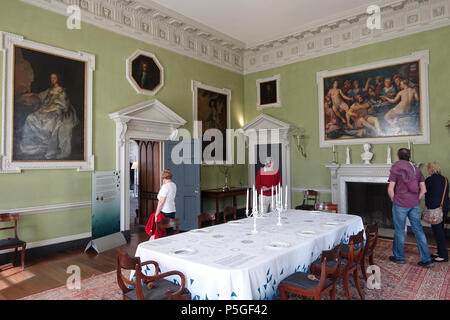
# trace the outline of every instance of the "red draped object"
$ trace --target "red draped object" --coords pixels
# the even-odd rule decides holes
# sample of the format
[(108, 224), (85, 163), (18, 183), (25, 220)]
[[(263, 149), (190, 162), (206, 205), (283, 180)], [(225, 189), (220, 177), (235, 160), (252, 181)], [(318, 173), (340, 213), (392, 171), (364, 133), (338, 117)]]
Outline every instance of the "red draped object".
[[(145, 228), (146, 233), (150, 236), (150, 237), (154, 235), (154, 239), (156, 239), (159, 237), (163, 237), (167, 235), (167, 231), (165, 229), (161, 230), (159, 236), (157, 232), (157, 227), (155, 221), (155, 212), (150, 215), (149, 219)], [(159, 213), (157, 218), (157, 222), (161, 222), (162, 219), (165, 219), (165, 216), (161, 213)]]

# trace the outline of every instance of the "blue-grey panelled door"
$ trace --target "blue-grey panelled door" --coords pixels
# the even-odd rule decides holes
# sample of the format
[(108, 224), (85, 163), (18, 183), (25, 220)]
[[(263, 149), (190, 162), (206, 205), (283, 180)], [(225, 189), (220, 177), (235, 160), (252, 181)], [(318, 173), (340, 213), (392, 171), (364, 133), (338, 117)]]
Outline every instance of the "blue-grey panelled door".
[[(201, 194), (200, 185), (201, 165), (194, 162), (194, 140), (189, 140), (186, 139), (178, 141), (164, 141), (164, 169), (170, 169), (173, 173), (173, 180), (177, 187), (176, 202), (176, 216), (180, 221), (180, 230), (189, 230), (197, 228), (197, 218), (200, 214), (201, 206)], [(172, 157), (172, 151), (176, 146), (175, 158)], [(182, 158), (181, 162), (178, 157)], [(189, 150), (191, 152), (183, 152)], [(180, 148), (183, 151), (179, 152)]]

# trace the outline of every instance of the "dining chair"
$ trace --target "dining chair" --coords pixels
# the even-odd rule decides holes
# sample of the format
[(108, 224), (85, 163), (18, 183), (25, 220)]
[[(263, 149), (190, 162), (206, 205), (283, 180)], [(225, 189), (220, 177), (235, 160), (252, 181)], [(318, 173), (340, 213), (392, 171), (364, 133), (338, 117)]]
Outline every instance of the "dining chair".
[[(327, 264), (326, 265), (326, 270), (328, 277), (329, 280), (335, 285), (342, 272), (341, 265), (341, 257), (340, 252), (342, 248), (342, 243), (335, 247), (339, 247), (339, 254), (338, 261), (332, 260), (328, 260)], [(322, 262), (320, 257), (312, 263), (311, 268), (311, 272), (316, 275), (320, 275), (321, 271), (321, 266)]]
[(206, 213), (201, 213), (198, 217), (198, 227), (199, 229), (206, 226), (211, 226), (215, 225), (215, 216), (214, 214)]
[(351, 300), (349, 289), (349, 283), (348, 278), (350, 273), (353, 273), (353, 276), (356, 288), (362, 300), (365, 299), (361, 289), (359, 281), (358, 272), (358, 266), (360, 263), (364, 253), (364, 230), (361, 230), (358, 234), (350, 236), (349, 240), (349, 244), (342, 244), (341, 255), (344, 266), (342, 273), (343, 275), (343, 281), (345, 293), (348, 300)]
[(320, 278), (318, 279), (315, 274), (310, 274), (303, 272), (297, 272), (291, 275), (282, 281), (280, 283), (278, 287), (282, 299), (287, 301), (287, 293), (299, 295), (303, 298), (306, 297), (311, 297), (315, 300), (319, 300), (323, 295), (329, 292), (331, 301), (335, 299), (335, 284), (327, 278), (336, 272), (340, 265), (340, 255), (341, 245), (339, 245), (330, 250), (323, 251), (320, 259), (321, 263), (320, 272)]
[[(228, 206), (224, 208), (223, 213), (224, 223), (225, 223), (230, 220), (236, 220), (236, 211), (233, 207), (229, 206)], [(229, 220), (228, 217), (231, 217)]]
[(324, 211), (328, 211), (338, 213), (338, 205), (330, 202), (322, 202), (320, 203), (316, 203), (315, 206), (315, 210)]
[[(131, 257), (124, 251), (118, 250), (117, 263), (117, 282), (123, 294), (123, 300), (189, 300), (191, 299), (189, 291), (185, 287), (185, 278), (184, 274), (178, 271), (171, 271), (163, 273), (159, 273), (159, 264), (155, 261), (148, 261), (141, 263), (140, 258), (138, 257)], [(146, 266), (151, 264), (155, 266), (155, 272), (154, 276), (148, 276), (142, 273), (142, 267)], [(130, 280), (121, 272), (124, 270), (135, 271), (135, 281)], [(179, 276), (180, 280), (180, 286), (171, 281), (164, 279), (164, 278), (174, 275)]]
[(373, 259), (373, 257), (378, 238), (378, 223), (373, 223), (375, 224), (367, 225), (365, 228), (366, 242), (364, 248), (364, 253), (360, 264), (364, 279), (367, 281), (366, 267), (365, 262), (366, 258), (370, 259), (369, 260), (369, 265), (373, 265), (374, 264)]
[(179, 233), (179, 219), (177, 218), (171, 219), (173, 218), (165, 218), (158, 222), (157, 223), (157, 228), (158, 236), (161, 237), (162, 237), (161, 232), (162, 230), (166, 230), (171, 228), (175, 228), (173, 234), (175, 234)]
[(21, 248), (21, 269), (24, 270), (24, 262), (25, 258), (26, 242), (19, 239), (17, 230), (19, 218), (19, 214), (1, 213), (0, 216), (0, 222), (9, 222), (13, 221), (15, 225), (11, 226), (5, 227), (0, 228), (0, 230), (14, 230), (14, 238), (9, 237), (4, 239), (0, 239), (0, 250), (15, 249), (14, 254), (13, 266), (16, 266), (18, 252), (18, 248)]
[(296, 207), (296, 210), (314, 210), (315, 204), (317, 203), (318, 197), (318, 192), (314, 190), (305, 190), (303, 193), (303, 200), (302, 204)]

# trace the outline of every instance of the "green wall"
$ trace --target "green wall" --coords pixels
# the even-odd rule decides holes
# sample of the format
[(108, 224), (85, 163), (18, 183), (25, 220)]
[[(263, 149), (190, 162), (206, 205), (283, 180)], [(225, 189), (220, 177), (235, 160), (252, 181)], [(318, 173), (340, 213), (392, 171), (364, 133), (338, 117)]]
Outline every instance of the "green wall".
[[(260, 113), (256, 109), (256, 80), (278, 74), (281, 74), (281, 108), (274, 108), (263, 110), (267, 114), (279, 119), (296, 125), (303, 126), (306, 130), (306, 160), (301, 156), (293, 142), (291, 146), (291, 179), (293, 187), (304, 188), (330, 189), (330, 171), (323, 165), (332, 161), (331, 148), (319, 148), (319, 140), (318, 89), (316, 83), (316, 73), (323, 70), (334, 70), (409, 55), (413, 52), (428, 49), (430, 53), (429, 76), (429, 104), (431, 135), (431, 145), (414, 145), (414, 160), (425, 164), (422, 168), (423, 174), (427, 176), (425, 168), (427, 163), (434, 160), (440, 162), (444, 174), (450, 175), (450, 130), (444, 127), (450, 116), (449, 102), (450, 98), (450, 91), (448, 87), (450, 80), (449, 58), (450, 54), (450, 26), (438, 29), (354, 49), (247, 75), (244, 78), (244, 91), (245, 121), (248, 122)], [(375, 154), (372, 163), (386, 163), (387, 144), (378, 144), (372, 146), (371, 151)], [(352, 163), (363, 163), (359, 155), (363, 152), (362, 144), (350, 146)], [(338, 163), (345, 163), (346, 146), (338, 146)], [(394, 162), (396, 158), (396, 150), (401, 147), (408, 147), (404, 144), (391, 144)], [(293, 194), (294, 200), (293, 205), (298, 204), (302, 198), (302, 194)], [(330, 195), (322, 195), (322, 199), (326, 200)]]
[[(293, 144), (291, 149), (292, 177), (292, 187), (330, 189), (329, 171), (323, 165), (331, 160), (332, 154), (330, 148), (319, 148), (316, 72), (323, 70), (333, 70), (408, 55), (415, 51), (430, 49), (429, 82), (431, 134), (431, 145), (414, 145), (415, 160), (425, 163), (432, 160), (441, 162), (444, 173), (450, 175), (450, 152), (449, 145), (450, 131), (445, 127), (449, 114), (450, 91), (446, 87), (450, 81), (448, 58), (450, 54), (450, 27), (442, 28), (354, 49), (244, 76), (179, 54), (84, 23), (81, 30), (67, 30), (66, 17), (14, 0), (2, 1), (0, 15), (0, 30), (22, 35), (29, 40), (74, 51), (84, 51), (96, 55), (96, 69), (94, 73), (93, 112), (93, 152), (95, 156), (95, 171), (115, 170), (115, 125), (107, 114), (152, 98), (137, 94), (125, 78), (125, 60), (138, 49), (154, 53), (165, 69), (165, 84), (155, 97), (189, 122), (185, 128), (192, 130), (192, 104), (191, 79), (216, 87), (232, 89), (231, 128), (237, 128), (250, 121), (260, 113), (256, 109), (256, 80), (281, 73), (281, 108), (270, 109), (263, 111), (281, 120), (303, 126), (306, 130), (306, 150), (308, 157), (304, 159)], [(0, 210), (87, 201), (91, 199), (91, 173), (72, 170), (27, 170), (20, 174), (0, 174)], [(76, 209), (22, 216), (19, 231), (22, 238), (29, 242), (90, 232), (91, 209)], [(204, 166), (202, 170), (202, 188), (213, 188), (223, 186), (223, 175), (217, 168)], [(237, 165), (232, 170), (230, 185), (247, 184), (247, 165)], [(373, 145), (374, 163), (385, 162), (386, 145)], [(353, 145), (351, 154), (353, 163), (361, 163), (362, 145)], [(345, 162), (345, 146), (337, 147), (339, 163)], [(214, 202), (204, 201), (204, 212), (216, 209)], [(293, 196), (293, 206), (301, 202), (301, 195), (297, 192)], [(244, 197), (240, 197), (238, 203), (241, 207), (246, 204)], [(329, 200), (329, 194), (322, 194), (321, 200)], [(392, 144), (392, 151), (404, 145)], [(231, 200), (221, 201), (221, 206), (230, 204)]]
[[(137, 94), (125, 78), (126, 59), (138, 49), (154, 53), (164, 68), (165, 85), (154, 97), (166, 105), (187, 121), (186, 129), (192, 131), (193, 110), (192, 101), (191, 80), (196, 80), (208, 85), (231, 89), (231, 128), (238, 128), (243, 117), (243, 76), (239, 74), (133, 39), (84, 23), (81, 30), (67, 30), (66, 25), (66, 17), (16, 0), (2, 0), (0, 14), (0, 30), (24, 36), (29, 40), (73, 51), (82, 51), (96, 55), (96, 69), (94, 73), (93, 106), (93, 153), (95, 157), (95, 171), (115, 170), (115, 122), (108, 118), (108, 114), (149, 99), (153, 97)], [(27, 170), (20, 174), (0, 174), (0, 210), (87, 201), (91, 200), (91, 173), (72, 170)], [(91, 208), (22, 216), (19, 231), (23, 239), (30, 242), (83, 233), (91, 231)], [(215, 187), (220, 186), (219, 174), (215, 168), (202, 168), (202, 187)], [(236, 167), (232, 174), (232, 181), (237, 181), (235, 177), (240, 176), (242, 169)], [(204, 207), (212, 207), (207, 200)]]

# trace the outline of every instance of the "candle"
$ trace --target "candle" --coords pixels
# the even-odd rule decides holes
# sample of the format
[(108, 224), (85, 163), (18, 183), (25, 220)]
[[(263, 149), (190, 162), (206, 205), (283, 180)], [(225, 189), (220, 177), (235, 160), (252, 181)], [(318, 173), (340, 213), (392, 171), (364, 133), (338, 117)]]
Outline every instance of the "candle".
[(271, 197), (271, 211), (274, 211), (274, 188), (272, 185), (271, 192), (272, 192)]
[(281, 186), (280, 191), (280, 207), (282, 210), (283, 202), (283, 189)]
[(288, 187), (286, 184), (286, 188), (285, 201), (285, 209), (287, 209), (288, 205)]
[(247, 188), (246, 197), (246, 213), (248, 216), (248, 210), (249, 196), (249, 188)]
[(260, 206), (260, 214), (262, 215), (264, 211), (263, 210), (263, 190), (261, 187), (261, 191)]
[(335, 145), (333, 143), (332, 147), (332, 151), (335, 152)]
[(412, 141), (408, 140), (408, 149), (411, 150), (411, 142)]

